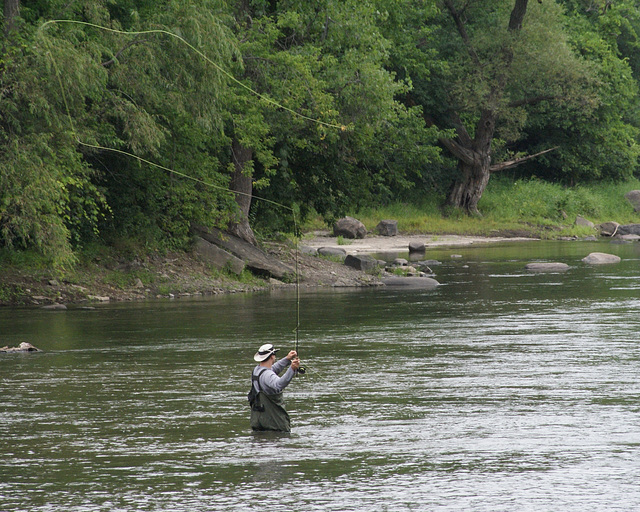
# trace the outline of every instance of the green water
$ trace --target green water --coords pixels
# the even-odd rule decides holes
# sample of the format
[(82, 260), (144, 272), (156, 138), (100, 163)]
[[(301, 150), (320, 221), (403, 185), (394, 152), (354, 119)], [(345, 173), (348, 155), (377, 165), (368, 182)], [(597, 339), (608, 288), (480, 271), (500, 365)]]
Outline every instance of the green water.
[[(0, 511), (230, 511), (259, 510), (334, 511), (409, 510), (534, 511), (635, 510), (640, 508), (640, 314), (640, 245), (578, 242), (530, 242), (430, 251), (425, 257), (443, 262), (433, 267), (442, 286), (433, 291), (390, 289), (344, 289), (303, 291), (300, 303), (300, 352), (308, 370), (284, 391), (293, 426), (291, 435), (258, 435), (249, 431), (246, 398), (256, 347), (268, 341), (290, 350), (295, 341), (296, 297), (292, 291), (186, 300), (101, 305), (89, 310), (0, 309), (0, 346), (29, 341), (44, 351), (37, 354), (8, 354), (0, 357)], [(563, 261), (572, 266), (566, 273), (533, 275), (522, 268), (530, 261)], [(588, 267), (579, 260), (592, 251), (615, 253), (624, 259), (617, 265)]]

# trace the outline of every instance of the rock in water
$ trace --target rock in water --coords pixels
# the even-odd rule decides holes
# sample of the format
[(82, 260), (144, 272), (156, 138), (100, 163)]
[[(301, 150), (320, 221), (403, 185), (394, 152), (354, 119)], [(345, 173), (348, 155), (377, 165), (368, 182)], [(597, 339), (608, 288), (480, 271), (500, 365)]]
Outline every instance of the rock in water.
[(7, 346), (0, 348), (0, 353), (19, 352), (38, 352), (42, 351), (31, 344), (26, 342), (22, 342), (18, 347), (11, 347), (11, 348)]
[(389, 277), (382, 280), (383, 284), (387, 286), (421, 289), (435, 289), (440, 283), (434, 279), (426, 277)]
[(583, 262), (589, 264), (607, 264), (618, 263), (622, 260), (620, 257), (615, 255), (604, 253), (595, 252), (588, 255), (588, 256), (582, 259)]
[(565, 271), (570, 268), (568, 264), (557, 262), (534, 262), (526, 265), (524, 269), (535, 272), (558, 272)]

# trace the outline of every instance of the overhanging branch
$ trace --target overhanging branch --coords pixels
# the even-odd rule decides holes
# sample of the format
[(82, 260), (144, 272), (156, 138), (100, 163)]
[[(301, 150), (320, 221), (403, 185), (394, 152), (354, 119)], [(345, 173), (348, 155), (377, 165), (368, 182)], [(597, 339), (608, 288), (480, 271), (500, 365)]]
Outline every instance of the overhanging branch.
[(534, 158), (555, 150), (558, 149), (558, 146), (530, 155), (512, 160), (506, 161), (490, 166), (489, 171), (492, 173), (502, 171), (514, 167)]

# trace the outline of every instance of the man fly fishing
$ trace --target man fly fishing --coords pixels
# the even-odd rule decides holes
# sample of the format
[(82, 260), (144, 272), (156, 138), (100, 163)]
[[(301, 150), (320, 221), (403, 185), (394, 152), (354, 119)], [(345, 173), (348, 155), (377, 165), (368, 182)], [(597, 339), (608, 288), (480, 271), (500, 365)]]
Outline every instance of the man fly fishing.
[[(283, 358), (277, 361), (275, 356), (278, 351), (272, 344), (263, 344), (254, 356), (254, 360), (259, 363), (254, 369), (252, 375), (252, 386), (248, 396), (251, 407), (251, 426), (254, 431), (275, 431), (290, 432), (290, 418), (284, 406), (283, 390), (291, 381), (300, 368), (300, 362), (296, 350), (292, 350)], [(287, 367), (286, 371), (282, 376), (278, 375)]]

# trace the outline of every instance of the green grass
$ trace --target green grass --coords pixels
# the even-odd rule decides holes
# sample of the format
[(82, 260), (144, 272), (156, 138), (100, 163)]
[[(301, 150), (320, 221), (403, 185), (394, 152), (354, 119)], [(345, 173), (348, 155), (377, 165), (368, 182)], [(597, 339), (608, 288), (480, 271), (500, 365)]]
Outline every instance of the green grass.
[(496, 230), (517, 229), (521, 223), (514, 221), (498, 220), (487, 216), (480, 218), (472, 217), (456, 212), (445, 216), (439, 208), (434, 207), (432, 202), (422, 205), (401, 203), (375, 208), (368, 208), (351, 214), (365, 224), (369, 232), (374, 232), (377, 225), (382, 219), (393, 219), (398, 221), (398, 229), (401, 234), (422, 234), (426, 233), (443, 234), (476, 235), (489, 235)]
[(640, 223), (640, 213), (635, 212), (624, 196), (629, 190), (640, 189), (640, 180), (635, 179), (624, 183), (605, 183), (572, 187), (567, 187), (534, 179), (513, 182), (505, 179), (492, 179), (479, 204), (482, 217), (467, 216), (457, 211), (450, 211), (445, 215), (439, 206), (445, 198), (435, 196), (427, 198), (420, 204), (397, 203), (379, 207), (372, 207), (349, 213), (364, 223), (368, 231), (373, 232), (379, 221), (385, 219), (397, 219), (399, 232), (406, 234), (423, 234), (427, 233), (489, 236), (498, 232), (513, 231), (548, 238), (560, 236), (585, 236), (594, 233), (593, 229), (575, 226), (575, 219), (579, 214), (596, 225), (608, 221), (615, 221), (621, 224)]
[(624, 196), (627, 191), (640, 188), (640, 181), (636, 180), (623, 183), (606, 183), (573, 187), (570, 188), (533, 179), (513, 183), (506, 180), (492, 180), (478, 206), (487, 217), (502, 221), (534, 222), (541, 224), (562, 224), (569, 220), (573, 222), (578, 214), (596, 223), (612, 220), (622, 223), (637, 222), (638, 216)]
[(17, 297), (20, 297), (26, 294), (26, 291), (20, 286), (9, 286), (4, 284), (0, 284), (0, 304), (9, 304), (15, 301)]
[(106, 273), (103, 279), (104, 283), (120, 289), (126, 289), (132, 286), (135, 281), (139, 279), (145, 287), (153, 285), (156, 280), (156, 276), (151, 272), (143, 269), (144, 270), (117, 270)]

